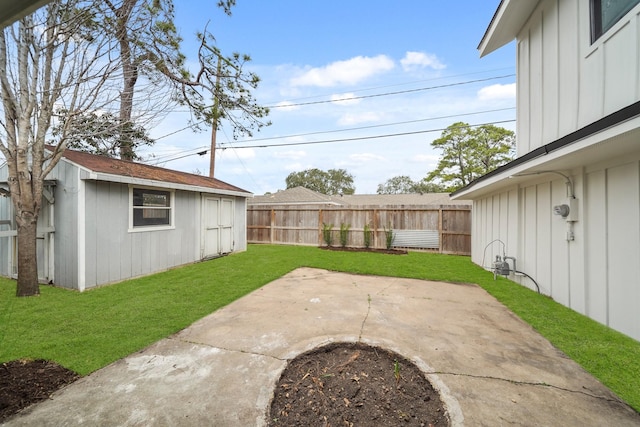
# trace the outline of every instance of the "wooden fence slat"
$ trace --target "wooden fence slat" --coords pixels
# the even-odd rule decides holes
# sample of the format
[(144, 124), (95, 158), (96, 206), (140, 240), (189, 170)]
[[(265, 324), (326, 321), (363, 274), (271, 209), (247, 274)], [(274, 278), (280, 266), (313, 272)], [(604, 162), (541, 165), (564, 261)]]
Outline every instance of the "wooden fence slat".
[(350, 224), (347, 245), (353, 247), (364, 247), (364, 226), (368, 224), (372, 232), (371, 248), (384, 248), (386, 244), (384, 230), (389, 227), (411, 238), (411, 231), (432, 231), (438, 234), (439, 247), (435, 250), (442, 253), (470, 255), (471, 237), (471, 206), (362, 206), (352, 207), (319, 205), (249, 205), (247, 209), (247, 238), (250, 243), (270, 243), (313, 246), (324, 245), (322, 230), (322, 223), (333, 224), (334, 244), (339, 244), (338, 234), (341, 224)]

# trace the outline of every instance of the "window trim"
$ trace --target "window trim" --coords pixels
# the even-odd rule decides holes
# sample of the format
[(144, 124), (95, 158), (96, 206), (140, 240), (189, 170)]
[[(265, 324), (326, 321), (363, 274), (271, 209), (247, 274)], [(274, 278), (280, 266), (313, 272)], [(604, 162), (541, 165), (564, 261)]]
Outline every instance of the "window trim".
[(592, 46), (594, 44), (599, 40), (608, 32), (617, 26), (617, 24), (635, 8), (640, 4), (640, 0), (631, 0), (629, 7), (605, 28), (603, 27), (602, 18), (602, 0), (590, 0), (589, 4), (590, 20), (590, 41)]
[[(175, 229), (175, 190), (163, 188), (146, 186), (135, 185), (129, 184), (129, 200), (128, 204), (129, 220), (129, 225), (128, 232), (143, 232)], [(134, 210), (141, 207), (135, 207), (133, 203), (133, 198), (134, 190), (151, 190), (169, 193), (169, 204), (168, 208), (169, 212), (169, 224), (153, 225), (134, 225)]]

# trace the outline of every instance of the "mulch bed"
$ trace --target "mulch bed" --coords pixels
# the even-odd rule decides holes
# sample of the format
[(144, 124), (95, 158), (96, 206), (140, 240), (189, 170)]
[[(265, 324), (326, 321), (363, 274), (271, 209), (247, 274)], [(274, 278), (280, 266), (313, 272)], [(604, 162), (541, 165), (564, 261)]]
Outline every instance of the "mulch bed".
[(21, 410), (37, 402), (48, 399), (54, 391), (78, 379), (79, 375), (53, 362), (42, 360), (16, 360), (0, 364), (0, 423)]
[(368, 248), (345, 247), (327, 246), (322, 246), (319, 248), (326, 250), (336, 251), (355, 252), (368, 252), (388, 254), (401, 255), (405, 255), (409, 252), (407, 250), (397, 249), (390, 249)]
[[(269, 413), (269, 426), (321, 426), (325, 427), (374, 425), (379, 426), (396, 426), (400, 425), (429, 427), (450, 426), (448, 418), (440, 397), (422, 373), (412, 362), (392, 352), (363, 344), (347, 343), (335, 343), (308, 352), (291, 361), (279, 379)], [(30, 405), (49, 398), (53, 392), (78, 379), (79, 375), (53, 362), (44, 360), (17, 360), (0, 364), (0, 423)]]
[(352, 427), (357, 426), (422, 426), (426, 427), (449, 426), (449, 420), (440, 397), (419, 369), (410, 361), (390, 351), (358, 343), (334, 343), (301, 355), (290, 362), (278, 381), (270, 408), (268, 426)]

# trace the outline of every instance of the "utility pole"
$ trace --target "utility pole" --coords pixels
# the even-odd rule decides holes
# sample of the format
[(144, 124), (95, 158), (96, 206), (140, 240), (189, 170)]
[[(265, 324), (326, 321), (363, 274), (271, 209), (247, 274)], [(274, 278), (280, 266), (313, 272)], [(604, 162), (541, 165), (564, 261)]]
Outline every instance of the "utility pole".
[(219, 55), (218, 57), (216, 81), (214, 92), (213, 109), (213, 118), (211, 140), (210, 158), (210, 162), (209, 177), (214, 178), (215, 165), (216, 143), (217, 130), (219, 118), (218, 110), (219, 106), (220, 77), (221, 71), (221, 59)]

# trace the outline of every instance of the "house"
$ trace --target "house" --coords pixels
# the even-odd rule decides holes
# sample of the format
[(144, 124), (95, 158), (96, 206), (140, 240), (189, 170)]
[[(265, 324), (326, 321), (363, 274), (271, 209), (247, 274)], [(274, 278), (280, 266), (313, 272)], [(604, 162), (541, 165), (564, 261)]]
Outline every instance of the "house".
[[(38, 225), (38, 270), (40, 279), (64, 287), (82, 291), (89, 288), (149, 274), (223, 254), (246, 250), (246, 202), (251, 193), (216, 179), (71, 150), (67, 150), (45, 182), (44, 199)], [(0, 275), (13, 276), (17, 273), (15, 237), (16, 230), (10, 197), (0, 197)], [(9, 168), (5, 165), (0, 168), (0, 193), (8, 195), (7, 176)]]
[(489, 268), (507, 263), (509, 269), (498, 269), (523, 285), (534, 288), (533, 280), (515, 271), (524, 272), (536, 281), (542, 293), (571, 308), (640, 341), (640, 0), (603, 1), (599, 0), (502, 0), (478, 48), (482, 57), (515, 40), (517, 60), (517, 158), (452, 194), (453, 199), (473, 199), (472, 236), (472, 261)]
[(472, 202), (465, 200), (452, 200), (448, 193), (420, 193), (398, 194), (358, 194), (330, 196), (299, 186), (259, 196), (255, 196), (247, 202), (251, 206), (274, 205), (283, 205), (287, 206), (304, 205), (351, 206), (420, 206), (424, 207), (445, 206), (470, 206)]
[(255, 196), (249, 201), (249, 205), (304, 205), (339, 205), (341, 204), (334, 200), (332, 196), (326, 195), (306, 188), (301, 186), (296, 187), (284, 190), (280, 190), (274, 193), (269, 193), (259, 196)]
[(24, 0), (17, 2), (14, 0), (0, 0), (0, 28), (3, 28), (9, 25), (48, 3), (51, 0)]

